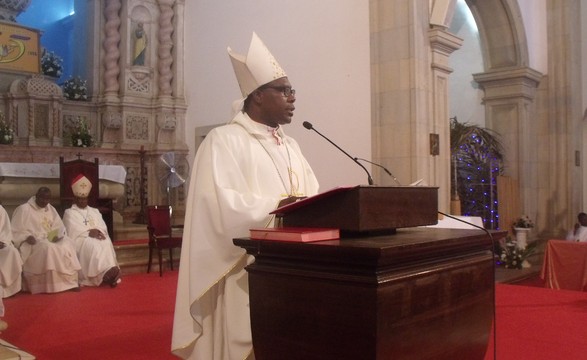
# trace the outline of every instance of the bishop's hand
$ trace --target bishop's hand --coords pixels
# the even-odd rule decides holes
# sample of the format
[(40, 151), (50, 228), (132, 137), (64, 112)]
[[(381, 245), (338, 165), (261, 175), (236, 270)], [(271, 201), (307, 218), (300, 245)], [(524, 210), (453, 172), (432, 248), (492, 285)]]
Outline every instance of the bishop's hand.
[(295, 202), (303, 199), (307, 197), (291, 196), (290, 196), (288, 197), (283, 199), (279, 202), (278, 207), (278, 208)]

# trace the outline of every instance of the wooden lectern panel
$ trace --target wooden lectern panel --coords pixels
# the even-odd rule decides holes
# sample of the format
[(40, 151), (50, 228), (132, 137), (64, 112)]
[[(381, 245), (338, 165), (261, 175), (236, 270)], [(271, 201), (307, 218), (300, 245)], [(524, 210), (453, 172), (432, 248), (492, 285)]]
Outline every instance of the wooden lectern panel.
[(436, 224), (438, 220), (438, 187), (411, 187), (407, 186), (397, 187), (363, 186), (357, 186), (346, 188), (338, 188), (281, 208), (273, 212), (282, 218), (283, 227), (310, 227), (337, 228), (341, 230), (341, 236), (371, 233), (386, 232), (392, 232), (399, 228), (432, 225)]
[[(398, 230), (395, 235), (333, 240), (311, 243), (291, 243), (263, 240), (235, 239), (233, 243), (246, 249), (248, 253), (255, 256), (255, 262), (248, 266), (252, 334), (256, 360), (278, 360), (413, 359), (480, 359), (484, 358), (492, 325), (494, 306), (494, 268), (491, 238), (483, 231), (469, 230), (413, 228)], [(498, 233), (495, 238), (506, 234)]]

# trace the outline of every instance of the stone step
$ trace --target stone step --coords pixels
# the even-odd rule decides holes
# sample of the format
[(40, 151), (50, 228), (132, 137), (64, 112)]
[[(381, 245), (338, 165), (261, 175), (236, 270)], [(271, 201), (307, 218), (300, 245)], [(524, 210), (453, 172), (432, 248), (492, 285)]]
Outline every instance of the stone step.
[[(121, 221), (115, 221), (114, 228), (114, 240), (113, 244), (117, 255), (117, 259), (121, 268), (123, 274), (136, 273), (147, 273), (149, 253), (147, 224), (125, 223)], [(159, 273), (159, 269), (158, 254), (156, 250), (153, 250), (153, 256), (151, 268), (151, 272)], [(170, 270), (169, 257), (169, 250), (163, 250), (163, 272)], [(173, 249), (174, 270), (177, 271), (179, 265), (179, 261), (181, 249)], [(181, 230), (176, 234), (174, 229), (174, 234), (181, 236)]]
[[(114, 242), (114, 248), (117, 255), (118, 262), (123, 274), (138, 273), (143, 273), (147, 272), (148, 265), (149, 251), (148, 240), (123, 240)], [(156, 250), (153, 250), (153, 256), (151, 268), (151, 273), (158, 273), (159, 271), (158, 255)], [(169, 257), (169, 251), (165, 250), (163, 252), (163, 272), (170, 270)], [(173, 249), (174, 270), (175, 272), (179, 268), (180, 248)]]
[(115, 221), (114, 226), (114, 241), (116, 242), (128, 240), (148, 239), (148, 233), (146, 224), (124, 224)]

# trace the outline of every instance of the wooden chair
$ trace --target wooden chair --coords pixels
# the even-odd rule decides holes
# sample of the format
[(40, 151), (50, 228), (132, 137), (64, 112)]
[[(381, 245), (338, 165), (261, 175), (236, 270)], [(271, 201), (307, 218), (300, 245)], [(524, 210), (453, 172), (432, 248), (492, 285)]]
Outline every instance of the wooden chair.
[(111, 199), (103, 199), (99, 198), (99, 167), (98, 158), (94, 158), (93, 162), (80, 159), (65, 162), (62, 156), (59, 160), (60, 182), (60, 188), (61, 206), (62, 212), (69, 208), (73, 202), (74, 196), (71, 188), (71, 184), (74, 178), (80, 174), (85, 175), (92, 184), (92, 188), (88, 197), (88, 205), (97, 208), (101, 214), (107, 226), (110, 239), (114, 242), (113, 219), (113, 207)]
[(152, 261), (152, 252), (156, 249), (158, 253), (160, 275), (161, 277), (163, 272), (162, 259), (162, 253), (163, 249), (169, 249), (169, 255), (170, 267), (173, 271), (173, 248), (180, 248), (182, 244), (182, 236), (173, 236), (172, 232), (171, 215), (172, 208), (167, 205), (155, 205), (153, 206), (147, 206), (147, 227), (149, 234), (149, 256), (147, 273), (150, 272)]

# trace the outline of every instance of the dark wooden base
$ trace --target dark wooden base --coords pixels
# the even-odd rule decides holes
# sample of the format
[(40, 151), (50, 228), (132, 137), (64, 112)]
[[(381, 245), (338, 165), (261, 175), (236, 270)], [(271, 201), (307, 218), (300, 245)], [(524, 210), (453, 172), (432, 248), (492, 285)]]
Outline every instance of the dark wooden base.
[(278, 359), (381, 359), (483, 359), (492, 325), (494, 306), (494, 271), (491, 239), (483, 232), (474, 230), (420, 229), (402, 229), (396, 235), (327, 241), (307, 244), (235, 239), (235, 244), (245, 248), (257, 258), (248, 268), (253, 342), (257, 360)]

